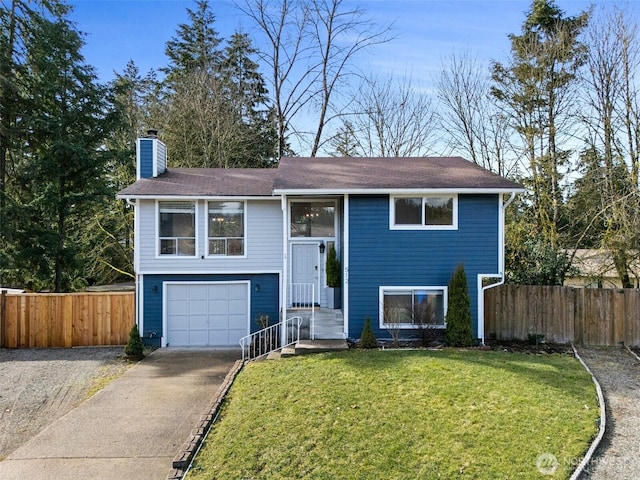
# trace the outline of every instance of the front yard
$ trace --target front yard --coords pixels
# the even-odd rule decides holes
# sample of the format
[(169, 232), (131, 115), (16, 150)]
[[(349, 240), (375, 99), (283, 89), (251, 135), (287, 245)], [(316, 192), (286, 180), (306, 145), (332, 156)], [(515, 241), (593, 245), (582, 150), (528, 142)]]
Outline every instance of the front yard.
[(566, 355), (531, 355), (496, 352), (448, 350), (442, 351), (408, 350), (386, 351), (351, 350), (346, 352), (248, 364), (233, 385), (220, 420), (215, 424), (187, 479), (231, 478), (236, 479), (359, 479), (386, 478), (419, 479), (464, 477), (469, 478), (544, 478), (537, 467), (556, 472), (551, 478), (568, 478), (596, 434), (599, 411), (594, 387), (589, 376), (575, 359)]

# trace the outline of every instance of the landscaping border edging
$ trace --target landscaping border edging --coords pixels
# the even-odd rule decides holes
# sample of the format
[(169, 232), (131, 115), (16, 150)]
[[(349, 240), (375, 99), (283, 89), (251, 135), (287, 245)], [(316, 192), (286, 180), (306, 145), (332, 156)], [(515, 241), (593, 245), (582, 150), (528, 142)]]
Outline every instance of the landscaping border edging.
[(638, 362), (640, 362), (640, 357), (632, 350), (626, 345), (625, 346), (626, 350), (633, 356), (635, 357)]
[(600, 443), (605, 433), (606, 425), (606, 411), (605, 402), (601, 387), (595, 376), (580, 356), (572, 342), (571, 346), (575, 356), (582, 365), (585, 370), (591, 375), (592, 380), (595, 385), (600, 409), (599, 432), (584, 456), (582, 460), (578, 465), (569, 480), (577, 480), (591, 460), (596, 449)]
[(181, 480), (188, 470), (196, 454), (199, 450), (211, 427), (217, 419), (224, 400), (237, 375), (239, 374), (243, 367), (245, 362), (241, 360), (237, 360), (225, 378), (222, 384), (214, 396), (211, 402), (201, 417), (199, 422), (195, 428), (182, 446), (179, 452), (174, 458), (172, 468), (165, 480)]

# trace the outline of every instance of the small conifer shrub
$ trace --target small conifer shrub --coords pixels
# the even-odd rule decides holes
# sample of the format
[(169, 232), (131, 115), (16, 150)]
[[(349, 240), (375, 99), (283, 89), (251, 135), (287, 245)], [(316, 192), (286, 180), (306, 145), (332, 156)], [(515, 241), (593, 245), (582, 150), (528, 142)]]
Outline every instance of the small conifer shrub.
[(448, 306), (446, 318), (446, 336), (447, 344), (451, 347), (467, 347), (472, 346), (473, 342), (472, 319), (471, 320), (470, 301), (467, 285), (467, 280), (463, 265), (459, 265), (452, 277), (449, 285), (448, 300)]
[(370, 317), (366, 316), (365, 322), (363, 330), (361, 334), (360, 343), (360, 347), (367, 349), (377, 348), (378, 344), (377, 345), (377, 340), (372, 330)]
[(144, 355), (143, 354), (143, 346), (139, 332), (137, 324), (134, 324), (130, 331), (128, 343), (125, 347), (124, 352), (126, 356), (133, 358), (137, 358), (141, 359)]
[(341, 286), (340, 261), (338, 260), (336, 251), (334, 246), (330, 245), (327, 253), (326, 268), (326, 279), (328, 287), (337, 288)]

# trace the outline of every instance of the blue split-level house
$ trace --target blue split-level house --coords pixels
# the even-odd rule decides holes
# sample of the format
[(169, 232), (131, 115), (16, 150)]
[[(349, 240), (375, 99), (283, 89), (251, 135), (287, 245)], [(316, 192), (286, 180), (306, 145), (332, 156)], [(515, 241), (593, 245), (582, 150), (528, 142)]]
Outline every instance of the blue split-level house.
[[(416, 320), (436, 328), (445, 328), (449, 281), (458, 264), (463, 264), (467, 274), (475, 338), (484, 342), (483, 291), (489, 278), (494, 282), (504, 276), (504, 220), (506, 207), (522, 187), (461, 158), (283, 158), (275, 169), (228, 169), (168, 168), (166, 147), (154, 134), (138, 140), (137, 181), (118, 195), (135, 207), (135, 267), (137, 282), (137, 324), (146, 343), (159, 346), (237, 346), (240, 338), (260, 328), (256, 319), (267, 315), (272, 323), (300, 314), (300, 308), (314, 306), (312, 337), (359, 339), (367, 316), (378, 339), (390, 338), (393, 329), (409, 336), (416, 331)], [(327, 289), (325, 269), (329, 249), (334, 248), (340, 261), (341, 289)], [(415, 319), (413, 314), (426, 309), (429, 318)]]

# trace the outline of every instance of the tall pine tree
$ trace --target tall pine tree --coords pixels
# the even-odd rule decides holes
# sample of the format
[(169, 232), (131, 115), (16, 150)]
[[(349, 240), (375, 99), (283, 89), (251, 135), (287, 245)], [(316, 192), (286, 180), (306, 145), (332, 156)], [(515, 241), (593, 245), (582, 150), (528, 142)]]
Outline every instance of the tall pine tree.
[(83, 42), (80, 34), (67, 18), (68, 9), (61, 9), (50, 16), (32, 15), (30, 19), (33, 35), (25, 46), (24, 85), (26, 102), (20, 118), (28, 128), (25, 135), (26, 145), (15, 165), (15, 191), (7, 210), (12, 224), (17, 226), (12, 239), (13, 245), (12, 265), (14, 273), (19, 271), (24, 285), (34, 289), (50, 289), (58, 292), (81, 288), (85, 283), (83, 271), (86, 252), (90, 247), (83, 245), (81, 234), (102, 198), (106, 184), (103, 177), (106, 155), (100, 149), (111, 125), (106, 89), (98, 84), (94, 70), (86, 64), (80, 52)]
[(253, 58), (257, 53), (246, 34), (237, 33), (232, 36), (225, 49), (220, 48), (221, 41), (213, 25), (215, 18), (206, 0), (198, 1), (198, 10), (188, 10), (190, 23), (180, 25), (175, 36), (167, 44), (166, 53), (170, 61), (168, 67), (162, 70), (167, 75), (164, 84), (164, 108), (161, 132), (171, 154), (170, 160), (173, 167), (264, 167), (272, 165), (275, 154), (275, 128), (264, 81)]

